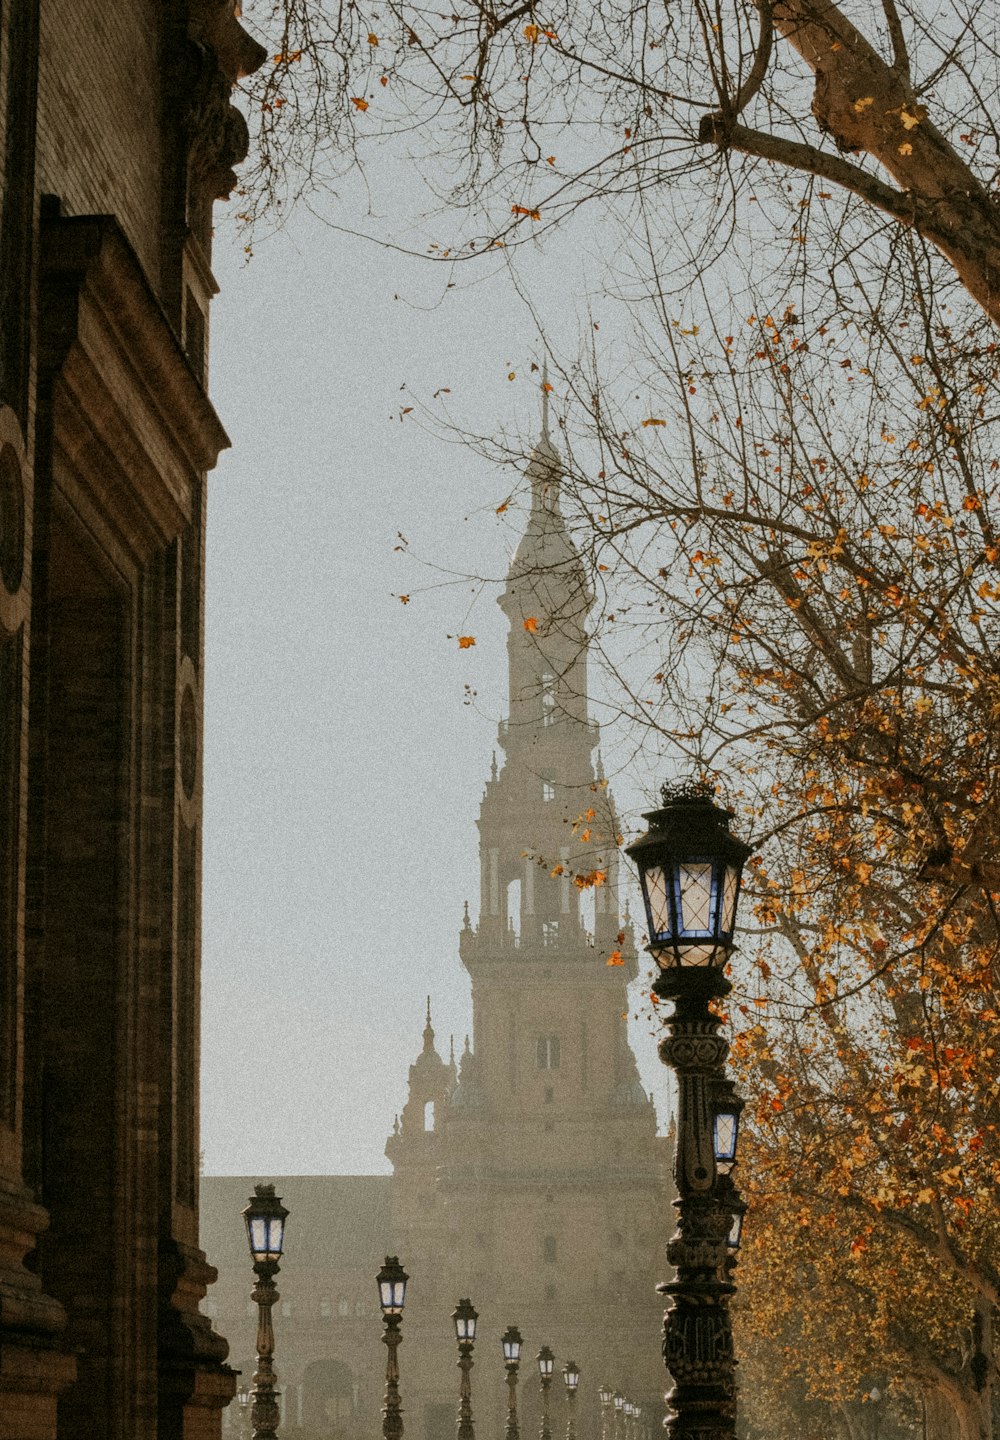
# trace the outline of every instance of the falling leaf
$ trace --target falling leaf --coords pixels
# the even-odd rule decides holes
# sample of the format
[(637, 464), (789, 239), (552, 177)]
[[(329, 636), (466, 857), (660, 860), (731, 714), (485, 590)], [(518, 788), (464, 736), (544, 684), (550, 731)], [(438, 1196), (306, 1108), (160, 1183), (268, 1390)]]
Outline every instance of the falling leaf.
[(468, 649), (474, 647), (476, 643), (475, 637), (471, 636), (457, 636), (459, 649)]
[(666, 420), (661, 418), (649, 417), (641, 422), (643, 428), (654, 426), (666, 426)]
[(550, 166), (554, 166), (556, 162), (556, 157), (554, 155), (546, 157), (547, 162)]
[(519, 205), (511, 205), (511, 214), (526, 216), (535, 220), (540, 220), (540, 212), (539, 210)]
[(553, 389), (552, 384), (546, 381), (542, 386), (543, 392), (548, 393), (552, 393)]
[(617, 967), (625, 965), (621, 950), (614, 950), (608, 958), (606, 963), (608, 967)]
[(410, 604), (410, 598), (411, 598), (409, 594), (402, 594), (399, 596), (400, 602), (404, 605)]
[(374, 32), (369, 32), (367, 38), (369, 46), (376, 47), (379, 45), (379, 40), (377, 36)]
[(523, 32), (524, 36), (533, 44), (537, 43), (540, 31), (538, 26), (534, 24), (529, 24), (524, 27)]
[(368, 101), (361, 97), (351, 97), (351, 102), (360, 112), (364, 112), (369, 108)]
[(537, 616), (530, 616), (524, 619), (523, 624), (525, 631), (533, 634), (537, 632), (538, 624)]
[(512, 381), (516, 379), (516, 371), (510, 371), (507, 376), (508, 381)]

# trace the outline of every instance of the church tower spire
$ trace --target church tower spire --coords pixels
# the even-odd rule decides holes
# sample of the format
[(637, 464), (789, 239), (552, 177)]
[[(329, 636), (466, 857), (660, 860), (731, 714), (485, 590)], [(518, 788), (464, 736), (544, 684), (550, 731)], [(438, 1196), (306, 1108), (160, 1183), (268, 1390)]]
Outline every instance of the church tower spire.
[(525, 954), (556, 949), (567, 953), (583, 945), (591, 958), (603, 961), (619, 950), (630, 976), (635, 962), (629, 936), (619, 941), (617, 821), (603, 772), (593, 764), (599, 731), (587, 712), (588, 638), (584, 624), (593, 599), (586, 571), (560, 505), (561, 460), (550, 438), (545, 380), (541, 436), (526, 467), (532, 499), (526, 528), (514, 554), (499, 603), (508, 619), (508, 717), (499, 727), (498, 742), (506, 759), (498, 773), (494, 763), (480, 813), (481, 885), (478, 929), (463, 928), (461, 956), (471, 970), (478, 954), (520, 950)]

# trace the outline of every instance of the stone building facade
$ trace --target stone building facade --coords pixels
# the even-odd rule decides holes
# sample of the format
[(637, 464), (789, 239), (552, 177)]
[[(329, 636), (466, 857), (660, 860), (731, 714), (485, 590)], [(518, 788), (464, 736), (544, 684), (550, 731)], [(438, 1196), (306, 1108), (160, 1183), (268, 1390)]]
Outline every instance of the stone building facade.
[(212, 203), (230, 192), (247, 143), (245, 123), (228, 102), (235, 78), (259, 67), (265, 54), (236, 21), (233, 0), (8, 0), (0, 19), (0, 1440), (199, 1440), (216, 1435), (233, 1385), (226, 1345), (197, 1307), (214, 1273), (198, 1243), (197, 1113), (203, 523), (206, 475), (228, 440), (205, 394)]
[[(519, 1326), (525, 1341), (521, 1403), (524, 1435), (539, 1430), (536, 1352), (544, 1344), (581, 1367), (577, 1432), (581, 1440), (598, 1440), (598, 1385), (609, 1383), (645, 1406), (647, 1419), (659, 1425), (666, 1379), (659, 1348), (663, 1308), (653, 1286), (664, 1274), (669, 1210), (669, 1143), (658, 1135), (654, 1106), (641, 1085), (627, 1035), (628, 984), (638, 973), (631, 926), (619, 913), (615, 812), (596, 752), (599, 731), (587, 713), (587, 613), (592, 596), (559, 507), (559, 457), (545, 433), (529, 465), (532, 510), (500, 602), (509, 621), (509, 711), (479, 811), (481, 890), (476, 925), (466, 913), (459, 954), (472, 983), (473, 1032), (459, 1058), (438, 1053), (429, 1002), (421, 1049), (410, 1069), (407, 1098), (386, 1146), (392, 1177), (282, 1177), (275, 1182), (291, 1212), (276, 1331), (286, 1431), (300, 1427), (314, 1440), (360, 1440), (377, 1432), (384, 1363), (374, 1275), (385, 1253), (398, 1253), (410, 1276), (400, 1356), (406, 1433), (410, 1440), (452, 1440), (459, 1384), (451, 1309), (468, 1296), (480, 1313), (473, 1380), (477, 1434), (484, 1440), (501, 1440), (505, 1397), (500, 1336), (509, 1323)], [(234, 1362), (250, 1377), (254, 1329), (246, 1248), (238, 1217), (254, 1178), (204, 1178), (203, 1232), (222, 1273), (208, 1305), (234, 1345)], [(558, 1373), (552, 1390), (553, 1434), (565, 1432), (564, 1386)]]

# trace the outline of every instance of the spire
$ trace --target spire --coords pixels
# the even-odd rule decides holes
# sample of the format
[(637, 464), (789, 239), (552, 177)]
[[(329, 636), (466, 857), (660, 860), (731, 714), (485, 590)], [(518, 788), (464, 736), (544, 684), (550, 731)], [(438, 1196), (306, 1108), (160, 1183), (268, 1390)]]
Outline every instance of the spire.
[(428, 995), (426, 1003), (426, 1022), (423, 1034), (423, 1045), (424, 1053), (430, 1053), (434, 1051), (434, 1032), (431, 1021), (431, 997)]
[(469, 904), (468, 900), (465, 900), (464, 905), (463, 930), (467, 931), (471, 929), (471, 921), (470, 917)]
[(491, 780), (496, 781), (498, 773), (496, 749), (492, 753), (491, 770)]

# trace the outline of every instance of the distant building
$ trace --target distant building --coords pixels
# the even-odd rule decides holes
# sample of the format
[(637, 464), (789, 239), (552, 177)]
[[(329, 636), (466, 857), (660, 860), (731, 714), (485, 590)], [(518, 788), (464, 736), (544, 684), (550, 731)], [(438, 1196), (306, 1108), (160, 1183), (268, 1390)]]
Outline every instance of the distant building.
[(266, 54), (237, 23), (234, 0), (6, 0), (0, 13), (0, 1440), (212, 1440), (233, 1387), (225, 1342), (198, 1307), (213, 1276), (197, 1231), (203, 554), (206, 476), (228, 439), (206, 395), (213, 202), (232, 191), (248, 128), (229, 101), (234, 81), (258, 68)]
[[(668, 1141), (658, 1137), (654, 1105), (643, 1089), (627, 1036), (627, 984), (637, 973), (631, 926), (619, 913), (616, 813), (596, 753), (598, 729), (588, 715), (586, 614), (592, 601), (583, 567), (559, 508), (559, 458), (545, 430), (529, 464), (532, 509), (500, 602), (509, 622), (509, 713), (498, 734), (504, 762), (494, 762), (479, 811), (481, 890), (477, 925), (466, 915), (459, 952), (472, 981), (473, 1034), (458, 1062), (437, 1052), (429, 1002), (422, 1049), (410, 1070), (408, 1096), (386, 1147), (393, 1177), (279, 1178), (296, 1230), (282, 1287), (291, 1311), (280, 1316), (279, 1372), (285, 1388), (285, 1422), (344, 1439), (375, 1433), (383, 1379), (374, 1273), (385, 1252), (398, 1253), (411, 1276), (401, 1351), (406, 1434), (414, 1440), (452, 1440), (458, 1380), (451, 1310), (466, 1295), (481, 1313), (473, 1379), (478, 1435), (500, 1440), (504, 1410), (500, 1336), (513, 1323), (524, 1335), (521, 1401), (526, 1436), (538, 1431), (536, 1351), (548, 1343), (558, 1356), (552, 1392), (553, 1434), (565, 1430), (562, 1365), (570, 1358), (580, 1365), (579, 1440), (597, 1437), (599, 1384), (623, 1389), (659, 1425), (666, 1379), (660, 1355), (661, 1304), (653, 1288), (664, 1273), (668, 1213)], [(205, 1235), (224, 1273), (213, 1294), (225, 1333), (253, 1338), (246, 1304), (248, 1267), (234, 1221), (253, 1180), (206, 1178), (202, 1187)], [(237, 1278), (230, 1277), (223, 1230), (229, 1238)]]

